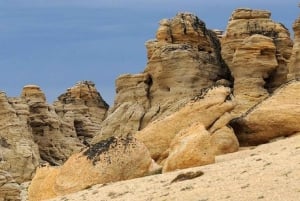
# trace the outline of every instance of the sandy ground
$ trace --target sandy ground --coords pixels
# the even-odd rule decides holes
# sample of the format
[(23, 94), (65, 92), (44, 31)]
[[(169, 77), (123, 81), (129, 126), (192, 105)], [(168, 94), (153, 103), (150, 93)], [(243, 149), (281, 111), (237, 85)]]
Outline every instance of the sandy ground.
[(245, 149), (238, 152), (217, 157), (217, 161), (215, 164), (172, 172), (170, 173), (151, 176), (126, 181), (97, 185), (85, 190), (72, 194), (54, 199), (51, 201), (104, 201), (108, 200), (121, 201), (177, 201), (218, 201), (223, 200), (246, 201), (260, 200), (281, 201), (300, 201), (300, 134), (292, 137), (279, 140), (271, 143)]

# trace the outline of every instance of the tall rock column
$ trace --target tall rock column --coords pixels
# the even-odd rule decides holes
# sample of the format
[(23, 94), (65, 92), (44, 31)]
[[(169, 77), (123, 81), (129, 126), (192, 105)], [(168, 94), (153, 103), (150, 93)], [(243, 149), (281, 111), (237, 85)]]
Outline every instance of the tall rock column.
[(251, 107), (269, 95), (269, 93), (273, 91), (282, 84), (286, 82), (288, 70), (287, 64), (291, 54), (293, 44), (288, 30), (285, 26), (270, 19), (271, 15), (270, 11), (245, 9), (241, 8), (234, 11), (229, 21), (226, 32), (221, 41), (222, 45), (222, 56), (231, 71), (234, 78), (234, 94), (237, 98), (238, 105), (234, 111), (235, 114), (238, 115), (246, 111)]
[(12, 177), (14, 179), (19, 183), (32, 179), (32, 177), (36, 168), (39, 164), (40, 157), (38, 147), (34, 140), (30, 127), (27, 123), (27, 118), (29, 114), (29, 109), (25, 102), (19, 99), (9, 99), (4, 92), (0, 92), (0, 170), (8, 172)]

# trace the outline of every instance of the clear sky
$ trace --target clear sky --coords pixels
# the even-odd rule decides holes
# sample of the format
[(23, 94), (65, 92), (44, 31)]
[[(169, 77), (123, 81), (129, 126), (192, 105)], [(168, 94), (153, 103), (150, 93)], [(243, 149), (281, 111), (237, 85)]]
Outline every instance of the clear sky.
[(143, 71), (147, 63), (146, 56), (145, 41), (154, 38), (160, 19), (173, 17), (177, 12), (184, 11), (194, 12), (200, 19), (205, 21), (207, 27), (211, 29), (225, 29), (229, 18), (233, 10), (240, 7), (266, 9), (271, 11), (273, 20), (284, 23), (289, 29), (299, 14), (298, 0), (186, 0), (68, 0), (0, 0), (0, 90), (4, 91), (10, 96), (19, 96), (23, 86), (27, 84), (38, 84), (45, 93), (49, 103), (53, 102), (60, 94), (80, 80), (92, 80), (103, 97), (109, 104), (113, 103), (115, 92), (114, 81), (120, 75), (126, 73), (138, 73)]

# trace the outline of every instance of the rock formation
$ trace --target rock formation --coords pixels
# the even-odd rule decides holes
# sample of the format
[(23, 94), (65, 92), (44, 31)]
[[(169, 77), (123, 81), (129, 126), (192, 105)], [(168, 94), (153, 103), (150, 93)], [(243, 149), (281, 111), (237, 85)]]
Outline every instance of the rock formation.
[(48, 163), (52, 165), (60, 165), (70, 157), (73, 153), (78, 152), (85, 148), (88, 140), (95, 135), (104, 116), (108, 107), (99, 94), (92, 83), (88, 82), (84, 82), (77, 85), (67, 93), (61, 96), (54, 107), (46, 103), (46, 97), (38, 85), (26, 85), (23, 89), (20, 97), (12, 98), (8, 98), (4, 92), (0, 92), (0, 121), (1, 125), (0, 130), (0, 170), (6, 171), (19, 183), (26, 181), (31, 180), (36, 168), (41, 164)]
[(299, 93), (300, 89), (300, 81), (293, 80), (283, 85), (274, 92), (271, 97), (270, 97), (259, 104), (252, 108), (246, 113), (240, 117), (232, 120), (231, 124), (239, 140), (242, 145), (255, 145), (267, 142), (275, 138), (280, 137), (288, 136), (300, 131), (300, 126), (298, 122), (300, 121), (300, 105), (299, 101), (300, 97)]
[(26, 101), (26, 102), (29, 107), (29, 111), (28, 122), (32, 130), (32, 134), (34, 138), (34, 140), (38, 145), (41, 158), (46, 161), (52, 165), (59, 165), (63, 163), (72, 153), (80, 151), (84, 147), (79, 140), (76, 135), (75, 129), (73, 124), (69, 124), (61, 120), (55, 112), (54, 108), (46, 103), (45, 95), (38, 86), (34, 85), (28, 85), (23, 88), (21, 96), (22, 99)]
[(289, 66), (289, 70), (288, 79), (290, 79), (299, 78), (300, 76), (300, 15), (296, 21), (295, 21), (293, 25), (294, 35), (294, 44), (292, 52), (292, 55), (290, 59)]
[(39, 200), (46, 199), (60, 195), (64, 195), (70, 193), (85, 189), (96, 184), (112, 182), (144, 176), (152, 170), (153, 162), (147, 149), (144, 145), (133, 138), (129, 136), (125, 138), (120, 138), (112, 137), (106, 140), (99, 142), (83, 152), (71, 156), (65, 164), (58, 168), (46, 167), (38, 169), (37, 173), (33, 179), (29, 188), (29, 200)]
[[(196, 101), (188, 104), (182, 108), (178, 111), (162, 119), (154, 121), (145, 128), (135, 134), (135, 137), (146, 145), (150, 152), (152, 158), (159, 163), (161, 163), (168, 157), (169, 153), (169, 148), (172, 141), (180, 132), (188, 128), (197, 123), (201, 123), (207, 130), (211, 128), (217, 123), (220, 128), (226, 125), (230, 119), (227, 119), (227, 121), (222, 121), (222, 116), (233, 109), (235, 105), (235, 103), (227, 99), (230, 97), (230, 89), (222, 86), (219, 87), (209, 88), (202, 91), (202, 93), (195, 97)], [(238, 148), (238, 145), (235, 147)]]
[(63, 121), (67, 122), (74, 127), (77, 137), (84, 141), (89, 141), (89, 139), (95, 136), (100, 129), (100, 125), (103, 120), (106, 116), (107, 111), (109, 106), (103, 99), (100, 94), (95, 87), (94, 83), (90, 81), (81, 81), (74, 86), (68, 89), (67, 92), (59, 96), (57, 101), (54, 103), (55, 111)]
[(133, 134), (137, 131), (143, 128), (155, 119), (162, 118), (176, 111), (188, 102), (197, 93), (202, 89), (213, 85), (219, 80), (228, 77), (228, 71), (221, 58), (220, 51), (220, 45), (217, 37), (214, 32), (206, 29), (205, 24), (194, 15), (189, 13), (179, 13), (174, 18), (162, 20), (156, 34), (156, 39), (147, 42), (146, 45), (148, 53), (148, 63), (146, 68), (143, 73), (135, 75), (124, 75), (119, 77), (116, 82), (116, 91), (117, 93), (114, 105), (110, 110), (108, 115), (102, 124), (101, 133), (92, 141), (95, 143), (100, 140), (109, 137), (113, 134), (122, 135)]
[(238, 9), (233, 12), (228, 24), (225, 35), (222, 39), (222, 56), (230, 69), (233, 77), (234, 77), (234, 93), (238, 105), (234, 111), (237, 115), (247, 111), (252, 106), (259, 102), (269, 94), (267, 93), (274, 90), (286, 81), (288, 71), (287, 64), (290, 57), (293, 44), (288, 29), (283, 25), (270, 20), (271, 12), (263, 10)]
[(29, 113), (29, 108), (23, 100), (19, 99), (9, 99), (4, 92), (0, 92), (0, 120), (1, 124), (0, 131), (0, 170), (9, 172), (13, 179), (20, 183), (21, 182), (31, 179), (36, 167), (39, 165), (40, 158), (37, 144), (34, 143), (33, 135), (32, 135), (30, 126), (27, 124), (27, 120)]
[(19, 185), (8, 172), (1, 170), (0, 171), (0, 200), (3, 201), (21, 201), (21, 199), (20, 194), (21, 190)]

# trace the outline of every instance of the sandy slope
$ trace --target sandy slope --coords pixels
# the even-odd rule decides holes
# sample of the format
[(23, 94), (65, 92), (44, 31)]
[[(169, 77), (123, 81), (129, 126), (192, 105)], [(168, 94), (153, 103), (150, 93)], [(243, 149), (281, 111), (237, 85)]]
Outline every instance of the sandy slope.
[[(84, 200), (88, 201), (101, 200), (107, 200), (134, 201), (143, 200), (148, 201), (153, 200), (158, 201), (162, 200), (207, 201), (231, 200), (242, 201), (264, 200), (281, 201), (293, 201), (300, 200), (300, 134), (289, 138), (279, 140), (275, 142), (254, 147), (231, 154), (224, 155), (217, 158), (217, 163), (210, 165), (173, 172), (167, 174), (150, 176), (142, 178), (114, 183), (97, 185), (83, 191), (54, 199), (52, 201), (58, 201)], [(203, 175), (192, 179), (193, 173), (200, 175), (203, 171)], [(181, 174), (179, 181), (172, 181)]]

